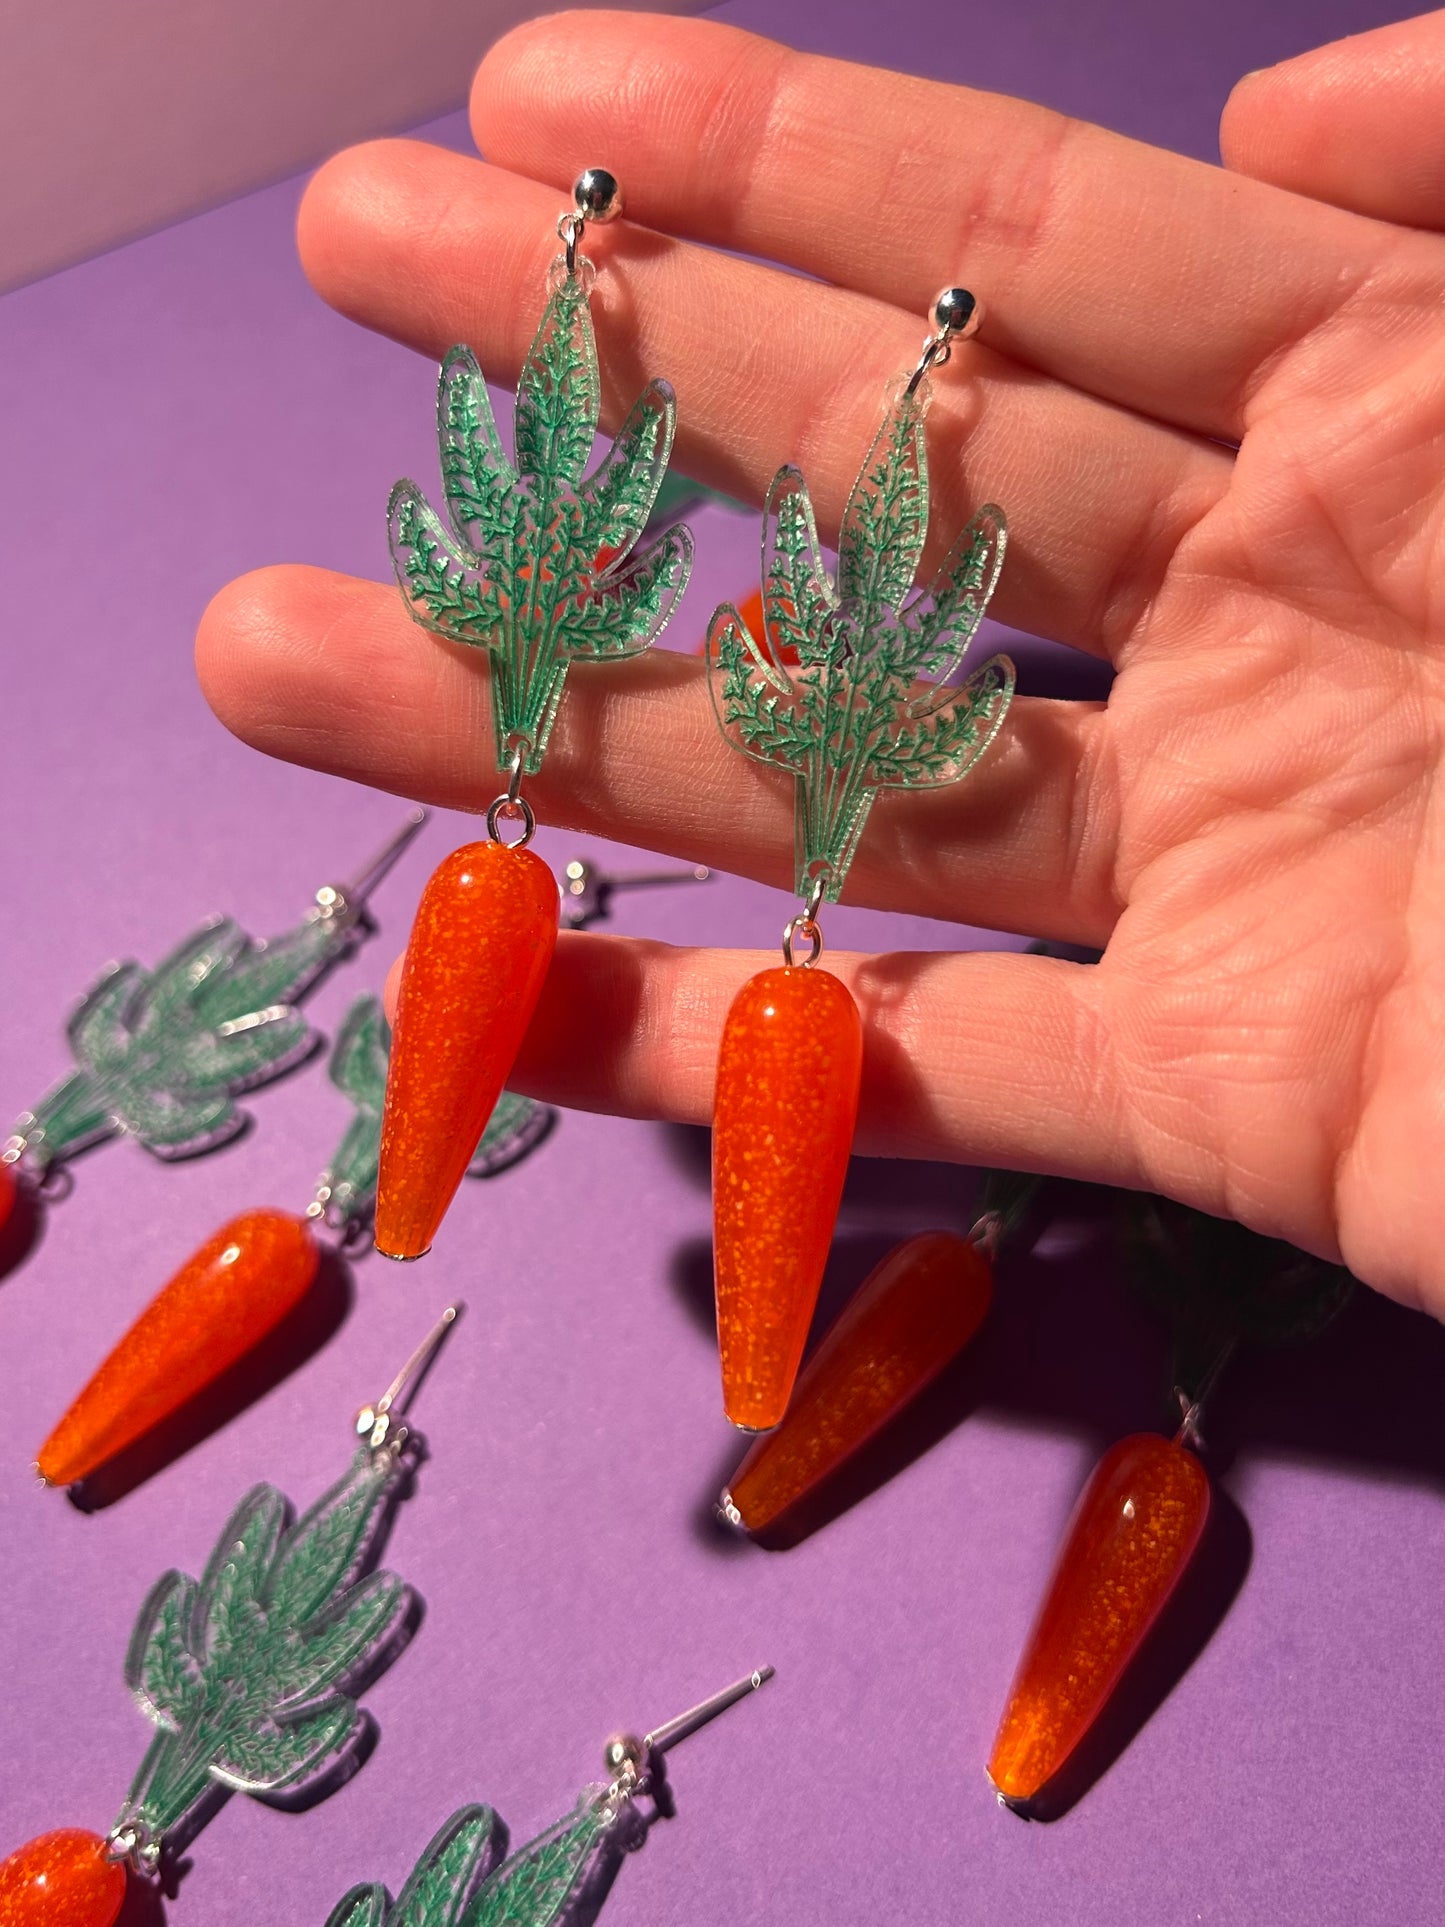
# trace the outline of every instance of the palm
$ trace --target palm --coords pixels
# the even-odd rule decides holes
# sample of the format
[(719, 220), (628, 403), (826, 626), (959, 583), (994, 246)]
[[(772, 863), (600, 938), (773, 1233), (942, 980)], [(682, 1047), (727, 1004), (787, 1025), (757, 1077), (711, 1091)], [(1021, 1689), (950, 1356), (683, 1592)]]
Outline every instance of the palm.
[[(960, 789), (877, 803), (848, 886), (854, 900), (1104, 947), (1098, 968), (999, 953), (842, 960), (871, 1026), (859, 1148), (1044, 1168), (1157, 1189), (1347, 1261), (1365, 1281), (1445, 1315), (1445, 1261), (1429, 1238), (1431, 1182), (1445, 1152), (1435, 771), (1445, 714), (1445, 619), (1432, 601), (1445, 395), (1433, 370), (1445, 258), (1445, 203), (1408, 158), (1434, 127), (1445, 75), (1442, 15), (1345, 45), (1316, 111), (1308, 59), (1240, 92), (1225, 123), (1233, 176), (985, 96), (796, 57), (714, 24), (589, 14), (585, 47), (554, 21), (519, 29), (488, 56), (473, 103), (491, 166), (401, 142), (356, 151), (323, 171), (302, 214), (302, 254), (328, 299), (433, 353), (466, 338), (496, 374), (525, 354), (569, 157), (595, 149), (628, 183), (642, 222), (808, 270), (811, 283), (685, 241), (609, 239), (600, 329), (615, 286), (635, 368), (666, 370), (677, 383), (682, 467), (760, 498), (781, 459), (803, 462), (824, 531), (833, 535), (886, 378), (913, 358), (928, 297), (958, 273), (956, 234), (993, 316), (938, 387), (930, 434), (940, 540), (992, 495), (1007, 505), (1015, 540), (996, 602), (1004, 619), (1111, 659), (1117, 672), (1107, 706), (1017, 698), (996, 747)], [(213, 604), (201, 637), (202, 678), (224, 719), (260, 745), (409, 793), (475, 806), (495, 789), (474, 660), (417, 636), (392, 590), (288, 569), (236, 584)], [(788, 881), (790, 780), (743, 766), (714, 736), (699, 665), (662, 656), (613, 671), (607, 692), (576, 677), (536, 799), (552, 819)], [(564, 942), (518, 1073), (524, 1086), (576, 1105), (703, 1120), (726, 1003), (757, 958), (578, 937)], [(932, 208), (886, 159), (901, 125), (940, 183)], [(857, 144), (795, 151), (800, 126), (880, 128), (874, 168)], [(656, 750), (642, 779), (634, 747), (644, 719)], [(603, 423), (615, 430), (624, 400), (604, 386)], [(371, 713), (353, 696), (362, 658)]]
[(1372, 340), (1369, 315), (1332, 352), (1351, 361), (1369, 389), (1354, 404), (1318, 405), (1319, 366), (1285, 362), (1257, 397), (1227, 493), (1180, 546), (1160, 591), (1122, 652), (1108, 710), (1119, 823), (1114, 882), (1123, 905), (1100, 974), (1126, 1032), (1140, 1174), (1150, 1183), (1325, 1250), (1340, 1245), (1359, 1269), (1398, 1296), (1431, 1298), (1427, 1163), (1439, 1151), (1441, 901), (1431, 889), (1442, 823), (1433, 785), (1445, 696), (1445, 640), (1428, 568), (1442, 520), (1434, 426), (1410, 401), (1411, 368)]

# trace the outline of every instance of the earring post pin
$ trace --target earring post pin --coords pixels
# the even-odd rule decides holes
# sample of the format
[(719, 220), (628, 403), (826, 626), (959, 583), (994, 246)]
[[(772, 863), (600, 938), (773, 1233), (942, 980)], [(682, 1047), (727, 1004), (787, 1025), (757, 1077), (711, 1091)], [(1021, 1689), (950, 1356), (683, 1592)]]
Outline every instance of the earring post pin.
[(400, 1403), (403, 1410), (418, 1388), (452, 1326), (465, 1308), (463, 1303), (459, 1302), (447, 1307), (433, 1328), (415, 1349), (373, 1409), (378, 1417), (385, 1415)]
[(372, 892), (427, 822), (430, 814), (424, 807), (418, 806), (408, 813), (401, 827), (388, 841), (361, 869), (353, 879), (340, 887), (340, 893), (348, 904), (357, 910), (363, 906)]
[(758, 1668), (750, 1674), (649, 1733), (644, 1740), (644, 1747), (651, 1752), (661, 1754), (708, 1723), (737, 1702), (755, 1692), (774, 1676), (774, 1667), (767, 1665)]

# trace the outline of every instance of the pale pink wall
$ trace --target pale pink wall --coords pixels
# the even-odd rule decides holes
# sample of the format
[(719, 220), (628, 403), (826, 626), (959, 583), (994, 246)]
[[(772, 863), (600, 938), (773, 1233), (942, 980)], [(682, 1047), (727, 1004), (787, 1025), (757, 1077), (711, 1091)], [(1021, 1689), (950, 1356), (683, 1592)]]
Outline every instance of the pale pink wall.
[[(461, 104), (471, 72), (487, 45), (516, 20), (550, 10), (544, 0), (0, 0), (0, 289), (14, 286), (315, 162), (348, 141), (402, 128)], [(630, 0), (656, 11), (694, 11), (701, 0)]]

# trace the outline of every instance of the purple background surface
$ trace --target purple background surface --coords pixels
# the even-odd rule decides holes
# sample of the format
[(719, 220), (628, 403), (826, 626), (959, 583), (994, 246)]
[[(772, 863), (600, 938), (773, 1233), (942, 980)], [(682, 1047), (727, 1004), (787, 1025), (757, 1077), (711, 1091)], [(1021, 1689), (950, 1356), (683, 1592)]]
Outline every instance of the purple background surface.
[[(417, 1413), (434, 1450), (388, 1554), (428, 1602), (417, 1640), (367, 1697), (384, 1737), (367, 1768), (332, 1801), (300, 1817), (233, 1799), (200, 1837), (172, 1919), (316, 1924), (355, 1879), (400, 1880), (437, 1824), (466, 1799), (495, 1802), (520, 1840), (567, 1808), (615, 1726), (647, 1727), (764, 1659), (778, 1680), (674, 1757), (679, 1814), (623, 1872), (605, 1918), (722, 1927), (754, 1922), (1389, 1923), (1435, 1920), (1445, 1858), (1441, 1813), (1442, 1331), (1370, 1298), (1308, 1354), (1242, 1365), (1212, 1414), (1223, 1530), (1172, 1647), (1125, 1709), (1135, 1736), (1065, 1819), (1032, 1827), (995, 1807), (981, 1771), (1018, 1647), (1075, 1491), (1102, 1446), (1161, 1417), (1162, 1336), (1122, 1294), (1106, 1249), (1085, 1218), (1007, 1270), (993, 1327), (937, 1415), (940, 1441), (800, 1548), (775, 1555), (720, 1539), (705, 1514), (738, 1449), (719, 1415), (708, 1297), (706, 1150), (700, 1134), (571, 1114), (524, 1168), (465, 1193), (431, 1262), (401, 1274), (372, 1257), (354, 1267), (350, 1317), (313, 1357), (119, 1503), (90, 1517), (35, 1485), (27, 1460), (92, 1363), (191, 1248), (235, 1210), (266, 1203), (301, 1209), (345, 1115), (317, 1070), (255, 1096), (256, 1133), (211, 1159), (167, 1169), (125, 1143), (88, 1155), (29, 1257), (0, 1283), (0, 1540), (6, 1551), (0, 1626), (0, 1852), (53, 1825), (108, 1825), (147, 1737), (119, 1676), (134, 1610), (166, 1565), (198, 1570), (231, 1503), (261, 1477), (307, 1504), (343, 1467), (354, 1407), (373, 1395), (450, 1295), (471, 1301)], [(250, 754), (213, 722), (191, 680), (189, 638), (209, 592), (240, 569), (283, 558), (383, 574), (382, 501), (397, 473), (433, 474), (428, 367), (326, 312), (306, 291), (290, 245), (295, 184), (264, 192), (9, 297), (0, 306), (4, 835), (0, 1090), (17, 1110), (59, 1074), (62, 1011), (109, 955), (155, 960), (203, 914), (224, 907), (258, 933), (279, 931), (400, 818), (396, 802)], [(1022, 4), (1003, 10), (781, 0), (720, 10), (798, 43), (1020, 92), (1204, 154), (1233, 74), (1387, 15), (1374, 5)], [(930, 1223), (967, 1224), (968, 1176), (937, 1166), (859, 1165), (845, 1206), (830, 1296), (850, 1289), (886, 1243)], [(780, 895), (729, 880), (623, 899), (614, 927), (698, 942), (757, 941), (782, 920)], [(425, 872), (471, 823), (437, 822), (377, 898), (385, 934), (311, 1002), (323, 1027), (384, 975)], [(696, 520), (704, 560), (682, 625), (696, 635), (714, 599), (752, 581), (756, 523), (711, 509)], [(839, 943), (899, 948), (959, 940), (945, 927), (840, 910), (829, 929)], [(538, 846), (559, 862), (589, 845), (551, 833)]]

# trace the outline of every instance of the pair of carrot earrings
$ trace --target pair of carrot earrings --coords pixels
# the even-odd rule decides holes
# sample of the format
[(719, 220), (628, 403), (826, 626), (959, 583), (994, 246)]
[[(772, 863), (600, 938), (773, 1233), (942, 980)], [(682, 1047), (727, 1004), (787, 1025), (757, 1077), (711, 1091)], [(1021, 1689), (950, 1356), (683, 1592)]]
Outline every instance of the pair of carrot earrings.
[[(998, 731), (1013, 688), (1012, 666), (1000, 656), (962, 682), (949, 681), (978, 625), (1002, 564), (1006, 524), (998, 508), (981, 510), (927, 590), (913, 592), (928, 526), (927, 414), (931, 373), (981, 319), (966, 289), (941, 293), (918, 365), (897, 383), (844, 514), (836, 584), (825, 570), (806, 484), (794, 467), (778, 471), (766, 505), (760, 638), (727, 606), (712, 619), (710, 689), (721, 727), (734, 748), (796, 776), (796, 886), (803, 905), (784, 933), (782, 964), (745, 984), (727, 1018), (719, 1059), (714, 1137), (716, 1287), (725, 1412), (740, 1428), (766, 1430), (784, 1416), (821, 1284), (855, 1129), (863, 1054), (863, 1020), (845, 984), (821, 966), (821, 905), (838, 899), (877, 791), (937, 786), (963, 777)], [(541, 766), (570, 665), (635, 657), (660, 634), (686, 584), (693, 548), (688, 530), (674, 525), (635, 554), (663, 480), (674, 435), (675, 399), (667, 382), (649, 381), (600, 466), (586, 476), (601, 401), (589, 298), (595, 271), (579, 248), (587, 226), (616, 218), (622, 198), (612, 175), (592, 168), (577, 178), (541, 324), (520, 374), (513, 463), (503, 455), (478, 364), (468, 348), (452, 349), (441, 369), (437, 412), (446, 519), (409, 480), (393, 491), (389, 521), (395, 570), (413, 616), (430, 631), (487, 651), (497, 764), (507, 783), (487, 812), (487, 839), (452, 854), (427, 883), (403, 966), (384, 1116), (375, 1233), (379, 1250), (411, 1260), (428, 1250), (535, 1012), (556, 941), (558, 892), (548, 869), (527, 849), (536, 821), (522, 783)]]
[[(405, 1417), (409, 1400), (459, 1313), (452, 1305), (384, 1392), (355, 1416), (356, 1447), (346, 1473), (297, 1521), (279, 1490), (262, 1484), (246, 1495), (226, 1522), (200, 1580), (173, 1569), (155, 1583), (140, 1610), (125, 1659), (125, 1682), (156, 1731), (108, 1834), (66, 1826), (39, 1836), (0, 1861), (0, 1920), (8, 1927), (113, 1927), (134, 1882), (173, 1891), (179, 1858), (233, 1791), (281, 1805), (309, 1804), (338, 1789), (362, 1763), (376, 1733), (359, 1695), (400, 1655), (419, 1619), (420, 1601), (398, 1574), (376, 1568), (396, 1509), (426, 1452)], [(470, 1806), (453, 1815), (427, 1849), (394, 1906), (380, 1886), (353, 1887), (328, 1917), (330, 1927), (564, 1927), (594, 1915), (626, 1852), (642, 1844), (650, 1820), (638, 1803), (649, 1796), (656, 1814), (670, 1814), (664, 1760), (669, 1748), (772, 1677), (767, 1666), (641, 1739), (619, 1734), (606, 1745), (607, 1784), (588, 1788), (569, 1815), (506, 1858), (506, 1829), (492, 1809)]]

